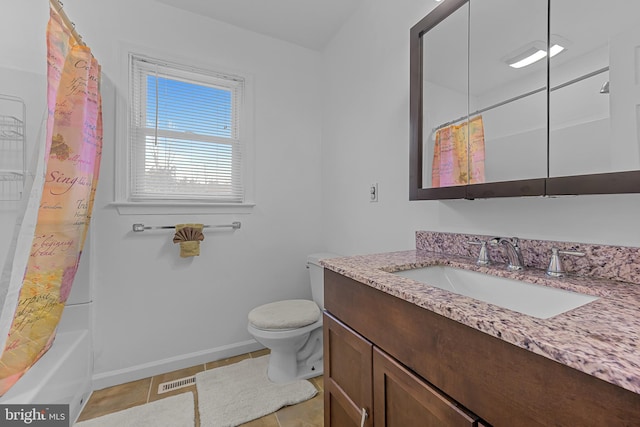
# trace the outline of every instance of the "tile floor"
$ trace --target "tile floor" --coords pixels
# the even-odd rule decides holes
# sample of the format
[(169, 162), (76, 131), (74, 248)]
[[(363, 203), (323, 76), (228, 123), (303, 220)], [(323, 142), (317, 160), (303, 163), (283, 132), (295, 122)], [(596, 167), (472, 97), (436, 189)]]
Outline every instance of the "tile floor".
[[(250, 357), (259, 357), (268, 353), (268, 349), (238, 356), (163, 374), (100, 390), (94, 391), (79, 417), (78, 421), (82, 421), (125, 409), (181, 393), (191, 391), (195, 397), (196, 427), (200, 426), (197, 408), (197, 390), (195, 384), (190, 386), (158, 395), (158, 384), (193, 375), (199, 372), (234, 363)], [(244, 427), (323, 427), (323, 380), (321, 376), (310, 380), (318, 390), (318, 394), (313, 398), (299, 404), (282, 408), (276, 412), (242, 425)]]

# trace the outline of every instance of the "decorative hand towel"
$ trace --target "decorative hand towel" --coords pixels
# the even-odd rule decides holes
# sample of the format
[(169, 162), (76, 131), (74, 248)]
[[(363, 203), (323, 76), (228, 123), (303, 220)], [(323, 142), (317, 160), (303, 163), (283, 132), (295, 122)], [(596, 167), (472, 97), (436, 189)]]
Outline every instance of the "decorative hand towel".
[(203, 224), (178, 224), (175, 226), (176, 232), (173, 239), (173, 243), (180, 243), (180, 256), (184, 258), (188, 257), (199, 256), (200, 254), (199, 248), (200, 242), (204, 240), (204, 236), (202, 232), (203, 228)]

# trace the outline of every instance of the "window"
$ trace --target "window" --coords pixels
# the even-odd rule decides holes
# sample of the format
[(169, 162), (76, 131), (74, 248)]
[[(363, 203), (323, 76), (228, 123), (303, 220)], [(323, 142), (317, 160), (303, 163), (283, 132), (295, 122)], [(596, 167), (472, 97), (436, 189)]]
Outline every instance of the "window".
[(129, 165), (128, 200), (135, 202), (179, 201), (185, 202), (244, 203), (245, 187), (243, 183), (243, 141), (241, 137), (245, 81), (242, 77), (191, 68), (137, 55), (130, 55), (130, 88)]

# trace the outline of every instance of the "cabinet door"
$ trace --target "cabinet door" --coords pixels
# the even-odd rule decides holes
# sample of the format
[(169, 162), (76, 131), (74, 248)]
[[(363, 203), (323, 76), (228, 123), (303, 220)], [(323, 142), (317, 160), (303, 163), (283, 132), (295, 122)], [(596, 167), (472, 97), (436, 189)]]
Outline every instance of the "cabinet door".
[(374, 386), (374, 422), (376, 427), (433, 427), (478, 426), (478, 418), (460, 407), (454, 402), (378, 349), (374, 348), (373, 352)]
[[(325, 312), (323, 321), (324, 343), (324, 390), (325, 427), (373, 426), (373, 421), (371, 416), (372, 400), (372, 344), (342, 323)], [(362, 425), (363, 411), (367, 416)]]

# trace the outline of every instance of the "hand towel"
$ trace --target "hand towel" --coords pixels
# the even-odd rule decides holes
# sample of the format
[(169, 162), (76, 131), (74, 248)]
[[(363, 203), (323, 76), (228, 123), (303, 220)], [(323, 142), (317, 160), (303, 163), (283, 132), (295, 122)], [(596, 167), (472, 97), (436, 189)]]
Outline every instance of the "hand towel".
[(176, 232), (173, 239), (173, 243), (180, 243), (180, 256), (184, 258), (188, 257), (199, 256), (200, 254), (199, 248), (200, 242), (204, 240), (204, 236), (202, 232), (204, 227), (203, 224), (178, 224), (175, 226)]

